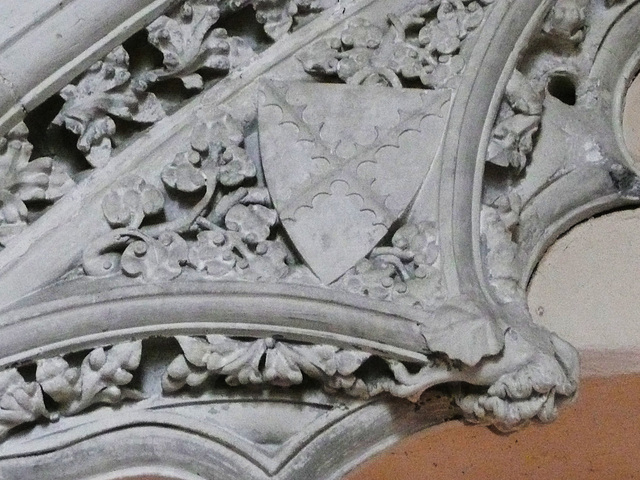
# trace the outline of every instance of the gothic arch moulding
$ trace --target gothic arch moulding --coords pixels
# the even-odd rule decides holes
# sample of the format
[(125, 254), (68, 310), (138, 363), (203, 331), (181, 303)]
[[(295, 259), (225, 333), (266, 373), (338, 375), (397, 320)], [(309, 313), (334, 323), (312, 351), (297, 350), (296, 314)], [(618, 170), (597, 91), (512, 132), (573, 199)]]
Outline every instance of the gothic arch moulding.
[(154, 1), (42, 0), (8, 8), (10, 22), (0, 30), (0, 309), (0, 466), (3, 479), (120, 478), (144, 473), (166, 478), (279, 478), (339, 478), (364, 459), (407, 434), (457, 417), (511, 431), (533, 420), (553, 421), (559, 406), (576, 395), (578, 355), (568, 343), (531, 321), (524, 292), (532, 271), (545, 249), (570, 226), (599, 212), (638, 203), (637, 169), (622, 139), (622, 112), (626, 90), (638, 71), (639, 6), (636, 1), (574, 0), (218, 0)]

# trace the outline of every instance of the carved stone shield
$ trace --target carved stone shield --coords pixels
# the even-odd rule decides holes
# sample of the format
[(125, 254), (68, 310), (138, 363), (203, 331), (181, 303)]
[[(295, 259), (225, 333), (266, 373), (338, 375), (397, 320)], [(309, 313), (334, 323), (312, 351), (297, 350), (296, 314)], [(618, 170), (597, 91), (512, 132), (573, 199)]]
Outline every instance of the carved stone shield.
[(259, 118), (260, 147), (265, 178), (273, 201), (288, 234), (307, 264), (326, 285), (335, 281), (364, 256), (386, 235), (390, 227), (405, 211), (419, 190), (437, 155), (447, 120), (450, 100), (450, 90), (429, 91), (341, 85), (291, 84), (271, 82), (264, 84), (260, 103)]

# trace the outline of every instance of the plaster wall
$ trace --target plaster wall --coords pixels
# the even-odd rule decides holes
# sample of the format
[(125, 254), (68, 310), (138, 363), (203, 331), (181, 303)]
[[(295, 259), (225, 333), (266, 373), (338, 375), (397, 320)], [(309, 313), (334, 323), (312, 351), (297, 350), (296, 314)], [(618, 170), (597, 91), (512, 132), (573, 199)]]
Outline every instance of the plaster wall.
[[(529, 306), (534, 319), (565, 338), (583, 352), (583, 375), (640, 372), (640, 328), (638, 303), (640, 298), (640, 284), (637, 280), (640, 269), (640, 211), (636, 209), (613, 213), (596, 218), (579, 225), (555, 243), (542, 260), (531, 282), (529, 292)], [(604, 355), (614, 359), (607, 367), (609, 371), (595, 370), (595, 359)]]

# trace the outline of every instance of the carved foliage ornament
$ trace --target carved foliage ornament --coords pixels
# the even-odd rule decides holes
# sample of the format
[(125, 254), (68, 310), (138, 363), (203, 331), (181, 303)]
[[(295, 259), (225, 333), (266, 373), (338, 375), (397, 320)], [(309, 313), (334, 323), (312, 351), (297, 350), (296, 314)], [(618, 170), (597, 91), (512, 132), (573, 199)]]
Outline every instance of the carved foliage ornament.
[(339, 38), (331, 38), (320, 41), (299, 57), (305, 70), (310, 73), (336, 77), (349, 84), (377, 84), (399, 88), (409, 81), (418, 80), (427, 88), (437, 88), (449, 85), (464, 68), (465, 63), (461, 50), (469, 34), (482, 24), (485, 13), (484, 6), (491, 4), (494, 0), (470, 1), (461, 0), (455, 1), (446, 0), (425, 2), (402, 14), (389, 16), (389, 25), (385, 28), (363, 19), (351, 21)]
[[(116, 345), (108, 349), (98, 348), (91, 351), (84, 359), (79, 367), (72, 367), (62, 356), (37, 361), (35, 381), (29, 382), (15, 369), (10, 369), (0, 372), (0, 436), (5, 436), (9, 430), (24, 423), (36, 421), (42, 416), (54, 421), (61, 415), (74, 415), (97, 403), (117, 403), (125, 399), (139, 400), (143, 397), (140, 392), (127, 388), (133, 377), (132, 372), (139, 367), (142, 346), (140, 341)], [(56, 403), (56, 410), (52, 412), (45, 406), (44, 397), (45, 393)]]
[[(394, 11), (364, 6), (351, 18), (341, 18), (330, 34), (313, 30), (317, 43), (300, 45), (295, 58), (274, 65), (267, 78), (248, 78), (238, 90), (208, 82), (207, 70), (221, 76), (254, 58), (266, 59), (254, 43), (219, 29), (221, 18), (250, 7), (273, 39), (306, 22), (305, 14), (334, 6), (334, 2), (280, 1), (226, 2), (189, 0), (168, 11), (147, 27), (149, 43), (163, 54), (162, 64), (139, 70), (121, 46), (63, 91), (66, 102), (55, 121), (79, 135), (78, 147), (95, 166), (105, 164), (116, 144), (114, 128), (121, 121), (150, 125), (172, 111), (152, 85), (177, 78), (188, 91), (206, 90), (179, 115), (184, 124), (175, 129), (189, 132), (188, 144), (167, 143), (139, 164), (101, 180), (99, 194), (87, 199), (103, 217), (91, 219), (95, 231), (80, 231), (70, 216), (68, 227), (87, 242), (71, 252), (66, 275), (32, 297), (19, 298), (27, 306), (66, 289), (115, 292), (146, 313), (145, 324), (124, 324), (122, 318), (96, 319), (96, 345), (116, 343), (127, 337), (175, 336), (180, 352), (159, 352), (162, 372), (145, 367), (142, 347), (152, 340), (129, 341), (83, 353), (36, 360), (34, 376), (27, 366), (0, 372), (0, 419), (4, 433), (19, 425), (84, 412), (95, 405), (132, 401), (142, 410), (167, 399), (200, 397), (221, 388), (263, 393), (282, 388), (303, 392), (312, 383), (335, 399), (386, 394), (415, 401), (429, 388), (443, 384), (466, 419), (511, 431), (534, 419), (552, 421), (559, 405), (575, 396), (579, 361), (573, 347), (531, 321), (524, 298), (528, 264), (555, 233), (550, 226), (565, 225), (591, 210), (578, 210), (594, 196), (632, 202), (637, 189), (628, 168), (620, 164), (613, 145), (585, 130), (585, 121), (558, 128), (583, 114), (604, 123), (599, 83), (576, 83), (573, 97), (555, 84), (588, 77), (598, 42), (594, 13), (620, 8), (578, 0), (559, 0), (539, 21), (530, 49), (526, 47), (496, 96), (489, 116), (464, 94), (485, 96), (501, 73), (470, 68), (476, 48), (493, 48), (485, 28), (496, 28), (494, 13), (526, 4), (456, 0), (404, 2)], [(30, 204), (52, 201), (73, 185), (70, 174), (45, 157), (31, 160), (26, 128), (18, 127), (0, 145), (2, 227), (19, 231), (38, 213)], [(168, 305), (165, 319), (152, 319), (142, 305), (151, 296), (178, 298), (186, 285), (213, 295), (224, 289), (278, 291), (280, 306), (241, 314), (206, 310), (202, 321), (202, 308), (176, 312)], [(477, 147), (468, 148), (470, 119), (486, 128), (478, 169), (486, 168), (481, 205), (473, 205), (473, 160)], [(85, 308), (112, 308), (101, 293), (74, 298)], [(348, 317), (356, 309), (375, 319), (363, 327)], [(589, 139), (591, 147), (565, 152), (559, 145), (577, 145), (574, 138)], [(302, 311), (306, 300), (322, 306), (313, 312)], [(55, 312), (73, 319), (75, 305)], [(519, 39), (510, 27), (507, 45)]]
[[(527, 353), (535, 357), (527, 357), (517, 334), (508, 332), (506, 349), (528, 365), (520, 370), (508, 371), (515, 366), (512, 358), (495, 367), (470, 368), (437, 356), (428, 364), (416, 368), (393, 359), (385, 359), (387, 370), (367, 369), (365, 363), (374, 356), (369, 353), (327, 345), (313, 345), (287, 342), (273, 339), (240, 340), (220, 335), (209, 335), (205, 338), (182, 336), (176, 338), (183, 352), (167, 365), (161, 381), (163, 394), (171, 395), (184, 388), (200, 387), (209, 380), (210, 388), (215, 388), (215, 379), (221, 378), (230, 386), (268, 385), (283, 388), (299, 385), (308, 379), (318, 382), (329, 392), (342, 392), (355, 397), (368, 398), (385, 393), (417, 401), (426, 389), (444, 383), (472, 381), (480, 385), (492, 385), (483, 393), (477, 393), (463, 384), (455, 383), (454, 398), (468, 420), (478, 423), (494, 425), (506, 432), (520, 427), (535, 417), (546, 423), (557, 415), (556, 398), (570, 397), (575, 389), (575, 379), (567, 378), (561, 370), (546, 369), (546, 360), (533, 350)], [(77, 367), (61, 356), (38, 360), (36, 366), (35, 381), (26, 381), (22, 374), (14, 368), (0, 372), (0, 436), (5, 436), (12, 428), (44, 418), (56, 422), (60, 416), (76, 415), (95, 405), (140, 401), (149, 397), (144, 392), (128, 387), (140, 365), (143, 342), (135, 341), (115, 345), (109, 348), (97, 348), (87, 353)], [(556, 345), (571, 357), (570, 347), (556, 338)], [(54, 402), (45, 406), (45, 394)]]
[[(324, 10), (335, 5), (337, 0), (253, 0), (186, 0), (147, 26), (148, 42), (163, 54), (162, 68), (151, 68), (143, 59), (141, 68), (130, 70), (130, 55), (123, 46), (117, 47), (58, 93), (64, 100), (64, 104), (51, 123), (65, 128), (78, 136), (77, 147), (91, 168), (104, 166), (109, 160), (115, 147), (126, 144), (131, 133), (118, 133), (118, 122), (130, 123), (129, 128), (141, 130), (165, 117), (167, 109), (176, 109), (175, 101), (161, 101), (151, 90), (154, 84), (172, 79), (180, 79), (188, 91), (197, 92), (204, 88), (203, 71), (224, 75), (250, 63), (256, 56), (247, 37), (229, 36), (224, 28), (215, 28), (220, 20), (244, 8), (254, 7), (258, 21), (264, 24), (265, 31), (274, 42), (298, 24), (303, 25)], [(54, 177), (64, 188), (51, 188), (48, 195), (25, 200), (52, 203), (63, 195), (73, 183), (68, 159), (62, 154), (37, 159), (29, 168), (53, 169), (56, 173)], [(17, 234), (31, 220), (26, 208), (5, 195), (2, 200), (7, 216), (0, 218), (3, 240)], [(16, 131), (26, 127), (18, 126), (1, 141), (8, 142), (16, 136)]]

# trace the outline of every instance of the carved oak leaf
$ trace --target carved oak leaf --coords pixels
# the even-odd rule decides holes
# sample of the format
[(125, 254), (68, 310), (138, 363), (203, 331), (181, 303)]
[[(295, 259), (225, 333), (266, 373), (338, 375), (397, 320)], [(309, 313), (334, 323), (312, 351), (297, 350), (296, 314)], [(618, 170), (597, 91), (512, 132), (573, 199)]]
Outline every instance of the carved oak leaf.
[(374, 49), (381, 45), (385, 33), (384, 30), (380, 27), (371, 23), (363, 18), (354, 19), (341, 34), (341, 40), (343, 44), (349, 47)]
[(80, 375), (80, 370), (77, 368), (72, 368), (64, 358), (60, 357), (55, 357), (50, 359), (38, 360), (36, 372), (36, 379), (46, 393), (55, 401), (60, 404), (68, 404), (81, 395), (81, 386), (78, 382)]
[(252, 0), (251, 2), (256, 12), (256, 18), (258, 22), (264, 24), (264, 32), (273, 40), (278, 40), (291, 30), (295, 18), (301, 14), (318, 13), (336, 4), (338, 0)]
[(474, 302), (463, 298), (456, 298), (439, 307), (433, 316), (439, 326), (428, 328), (423, 326), (423, 333), (427, 341), (427, 345), (431, 351), (445, 353), (449, 358), (462, 361), (465, 365), (474, 366), (484, 357), (498, 354), (504, 346), (504, 334), (491, 318), (477, 307)]
[(60, 93), (65, 102), (60, 112), (54, 119), (52, 123), (66, 128), (79, 136), (77, 146), (92, 166), (97, 167), (105, 165), (110, 157), (113, 146), (112, 139), (116, 130), (116, 125), (111, 116), (140, 123), (153, 123), (164, 117), (165, 113), (154, 94), (146, 92), (147, 84), (139, 79), (132, 79), (128, 70), (129, 58), (123, 47), (119, 46), (103, 59), (92, 66), (79, 78), (77, 85), (68, 85)]
[(390, 263), (383, 263), (376, 260), (362, 259), (342, 278), (341, 282), (348, 291), (368, 296), (375, 299), (382, 300), (389, 300), (393, 294), (395, 267)]
[(206, 361), (212, 346), (205, 339), (185, 336), (178, 336), (176, 339), (180, 345), (184, 354), (180, 355), (174, 359), (168, 367), (162, 379), (162, 387), (165, 392), (174, 392), (182, 388), (186, 385), (193, 387), (201, 385), (209, 378), (211, 374), (206, 367)]
[(261, 339), (251, 342), (242, 342), (220, 335), (208, 335), (207, 340), (211, 345), (211, 351), (206, 358), (207, 369), (214, 374), (225, 376), (225, 382), (232, 386), (264, 383), (261, 371), (261, 361), (266, 349), (273, 345), (273, 339)]
[(419, 34), (419, 39), (420, 43), (426, 46), (430, 51), (445, 55), (450, 55), (457, 51), (461, 45), (461, 41), (459, 37), (459, 32), (457, 26), (457, 22), (451, 22), (431, 23), (422, 28)]
[[(204, 86), (203, 79), (197, 72), (203, 69), (209, 69), (216, 72), (225, 73), (234, 68), (247, 64), (256, 56), (253, 50), (241, 37), (228, 37), (226, 30), (219, 28), (213, 28), (220, 16), (221, 10), (220, 2), (209, 0), (190, 0), (185, 2), (171, 13), (160, 17), (147, 27), (149, 42), (163, 54), (163, 68), (152, 71), (148, 74), (150, 81), (159, 81), (170, 78), (179, 78), (187, 89), (201, 90)], [(234, 9), (233, 4), (229, 9)]]
[(228, 229), (240, 233), (242, 240), (248, 244), (255, 244), (265, 241), (269, 236), (271, 232), (271, 228), (277, 223), (278, 216), (275, 210), (259, 205), (243, 205), (239, 204), (232, 207), (227, 214), (225, 218), (225, 223)]
[(408, 256), (420, 265), (433, 265), (439, 256), (439, 249), (437, 243), (437, 228), (433, 223), (427, 222), (422, 222), (419, 224), (408, 223), (397, 230), (392, 239), (392, 245), (398, 249), (406, 251)]
[(58, 199), (75, 184), (68, 175), (51, 158), (43, 157), (30, 161), (33, 146), (27, 141), (28, 129), (24, 123), (20, 123), (8, 133), (6, 137), (0, 138), (0, 240), (18, 233), (26, 226), (29, 202), (36, 201), (52, 202)]
[[(260, 362), (268, 345), (273, 343), (273, 340), (258, 340), (251, 342), (238, 341), (221, 335), (208, 335), (205, 340), (197, 338), (182, 336), (176, 337), (184, 353), (186, 360), (195, 367), (205, 367), (209, 375), (223, 375), (227, 384), (234, 385), (261, 384), (263, 380), (260, 370)], [(173, 377), (174, 382), (179, 379)], [(183, 384), (186, 384), (186, 376)]]
[(69, 366), (68, 362), (61, 357), (38, 361), (36, 372), (36, 378), (45, 392), (55, 401), (59, 404), (60, 411), (66, 415), (76, 414), (94, 404), (101, 403), (114, 404), (126, 399), (133, 399), (138, 400), (143, 398), (142, 393), (122, 387), (132, 382), (133, 376), (131, 372), (138, 368), (141, 357), (142, 345), (140, 341), (134, 341), (116, 345), (107, 350), (100, 348), (95, 349), (85, 357), (79, 369)]
[[(304, 375), (328, 383), (332, 378), (334, 383), (340, 383), (344, 385), (352, 385), (357, 381), (353, 374), (370, 356), (370, 354), (354, 351), (343, 351), (338, 347), (326, 345), (287, 345), (283, 343), (278, 343), (272, 348), (267, 350), (264, 371), (264, 381), (270, 384), (285, 387), (302, 383)], [(340, 377), (339, 382), (335, 377)]]
[(117, 183), (113, 189), (103, 198), (102, 205), (103, 214), (112, 227), (121, 227), (138, 228), (142, 223), (145, 217), (158, 214), (163, 210), (165, 200), (161, 191), (154, 186), (146, 183), (144, 179), (136, 175), (129, 175)]
[(15, 369), (9, 369), (0, 372), (0, 438), (7, 434), (9, 430), (21, 424), (34, 421), (43, 416), (49, 418), (49, 414), (45, 407), (41, 389), (36, 382), (26, 382), (20, 373)]
[(312, 45), (312, 47), (303, 52), (298, 58), (306, 72), (313, 74), (336, 75), (338, 74), (339, 61), (341, 56), (339, 51), (342, 45), (340, 39), (336, 38), (328, 38), (319, 41)]
[(156, 239), (148, 237), (135, 241), (128, 245), (121, 257), (121, 266), (124, 274), (133, 277), (141, 277), (147, 280), (158, 281), (167, 281), (178, 277), (182, 272), (182, 266), (186, 263), (188, 255), (188, 248), (185, 240), (175, 232), (164, 232)]

